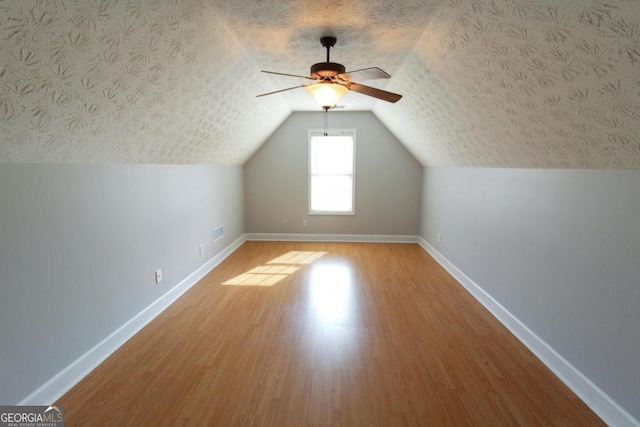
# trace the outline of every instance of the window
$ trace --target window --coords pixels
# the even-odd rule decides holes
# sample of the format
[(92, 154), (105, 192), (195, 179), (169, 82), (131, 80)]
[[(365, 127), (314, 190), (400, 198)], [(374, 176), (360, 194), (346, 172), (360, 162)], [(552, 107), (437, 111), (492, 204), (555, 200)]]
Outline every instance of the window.
[(329, 131), (326, 137), (322, 131), (309, 130), (309, 214), (339, 215), (354, 215), (355, 183), (355, 130), (337, 130)]

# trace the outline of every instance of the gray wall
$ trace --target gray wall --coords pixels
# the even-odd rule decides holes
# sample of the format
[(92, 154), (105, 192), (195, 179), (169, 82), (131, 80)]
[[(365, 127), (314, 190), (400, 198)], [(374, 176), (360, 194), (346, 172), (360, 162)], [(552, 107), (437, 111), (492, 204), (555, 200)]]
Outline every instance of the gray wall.
[[(0, 164), (0, 404), (16, 404), (177, 284), (244, 233), (243, 180), (242, 167), (149, 165), (125, 166), (88, 165)], [(212, 228), (225, 225), (225, 238), (212, 243)], [(154, 271), (162, 267), (164, 277), (161, 284), (155, 284)], [(205, 244), (204, 256), (199, 256), (199, 244)]]
[[(418, 235), (419, 229), (422, 167), (379, 121), (371, 112), (340, 112), (329, 112), (328, 120), (330, 129), (356, 129), (356, 188), (354, 216), (328, 216), (308, 215), (308, 129), (323, 129), (323, 112), (294, 112), (245, 165), (246, 228), (249, 233), (355, 234), (364, 235)], [(303, 218), (308, 220), (308, 227), (302, 227)], [(282, 222), (285, 218), (289, 221), (285, 227)]]
[[(421, 236), (442, 254), (633, 416), (640, 419), (640, 241), (640, 171), (610, 170), (549, 170), (450, 168), (426, 168), (424, 173)], [(443, 237), (438, 244), (438, 234)]]

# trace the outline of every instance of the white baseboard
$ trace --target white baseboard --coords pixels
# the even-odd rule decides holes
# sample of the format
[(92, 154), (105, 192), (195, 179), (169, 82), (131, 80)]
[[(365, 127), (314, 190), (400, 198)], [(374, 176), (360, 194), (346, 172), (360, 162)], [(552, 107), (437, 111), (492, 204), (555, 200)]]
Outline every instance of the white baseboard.
[(204, 264), (161, 297), (139, 313), (45, 383), (17, 404), (19, 405), (51, 405), (133, 336), (174, 302), (246, 241), (247, 236), (243, 235)]
[(628, 427), (640, 427), (640, 423), (620, 406), (603, 391), (559, 354), (498, 302), (481, 287), (472, 280), (441, 254), (423, 238), (419, 236), (418, 243), (427, 252), (464, 287), (530, 350), (562, 381), (598, 415), (604, 422), (611, 426)]
[(310, 242), (357, 242), (380, 243), (418, 243), (418, 236), (393, 235), (359, 235), (337, 234), (298, 234), (292, 233), (288, 234), (284, 233), (246, 233), (246, 240), (251, 241), (287, 241)]

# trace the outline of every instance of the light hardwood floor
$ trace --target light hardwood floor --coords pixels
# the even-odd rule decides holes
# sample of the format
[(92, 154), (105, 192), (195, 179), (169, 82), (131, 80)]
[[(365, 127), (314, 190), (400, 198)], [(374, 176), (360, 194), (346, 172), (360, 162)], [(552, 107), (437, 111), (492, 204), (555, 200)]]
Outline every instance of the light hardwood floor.
[(396, 244), (247, 242), (58, 401), (64, 407), (67, 426), (259, 425), (270, 426), (392, 426), (411, 425), (434, 426), (601, 426), (603, 422), (416, 244)]

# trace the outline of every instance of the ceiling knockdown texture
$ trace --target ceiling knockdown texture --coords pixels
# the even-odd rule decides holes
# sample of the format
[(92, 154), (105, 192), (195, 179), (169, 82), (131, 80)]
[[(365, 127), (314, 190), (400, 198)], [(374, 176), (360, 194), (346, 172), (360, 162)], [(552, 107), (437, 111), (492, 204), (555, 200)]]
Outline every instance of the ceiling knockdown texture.
[(485, 0), (463, 1), (450, 0), (443, 2), (403, 66), (394, 76), (390, 90), (406, 94), (399, 105), (376, 104), (373, 111), (423, 164), (464, 166), (586, 168), (640, 168), (640, 1)]
[(23, 1), (0, 1), (0, 161), (11, 162), (182, 163), (242, 164), (257, 148), (290, 114), (291, 108), (279, 96), (267, 103), (255, 98), (255, 94), (269, 89), (252, 59), (219, 17), (217, 11), (204, 1), (131, 0)]
[(445, 166), (612, 168), (640, 168), (640, 0), (396, 0), (335, 0), (322, 2), (306, 0), (0, 0), (0, 162), (194, 163), (243, 164), (292, 111), (319, 110), (303, 88), (261, 98), (254, 95), (306, 83), (301, 79), (263, 74), (260, 69), (308, 76), (310, 64), (326, 60), (319, 37), (332, 34), (339, 39), (330, 56), (349, 70), (377, 66), (392, 74), (392, 79), (362, 82), (405, 95), (397, 104), (390, 104), (352, 92), (341, 100), (345, 110), (371, 110), (424, 165)]
[[(326, 52), (319, 40), (323, 35), (337, 36), (337, 43), (330, 53), (331, 61), (341, 63), (350, 71), (376, 66), (393, 75), (397, 71), (421, 37), (436, 9), (437, 0), (421, 0), (317, 1), (285, 1), (281, 0), (257, 2), (253, 0), (221, 0), (215, 2), (224, 20), (261, 70), (309, 76), (311, 64), (326, 61)], [(304, 88), (281, 94), (294, 111), (321, 110)], [(378, 100), (356, 93), (348, 93), (340, 103), (347, 110), (371, 110)], [(307, 82), (302, 79), (264, 74), (275, 90), (296, 86)], [(364, 83), (383, 89), (388, 82), (383, 79)]]

